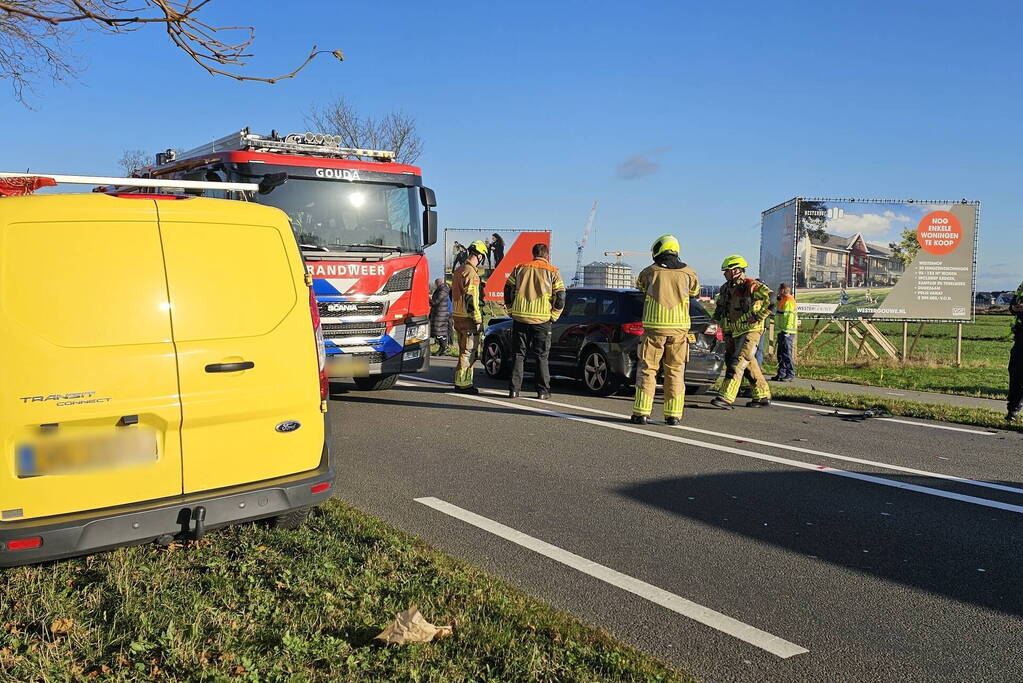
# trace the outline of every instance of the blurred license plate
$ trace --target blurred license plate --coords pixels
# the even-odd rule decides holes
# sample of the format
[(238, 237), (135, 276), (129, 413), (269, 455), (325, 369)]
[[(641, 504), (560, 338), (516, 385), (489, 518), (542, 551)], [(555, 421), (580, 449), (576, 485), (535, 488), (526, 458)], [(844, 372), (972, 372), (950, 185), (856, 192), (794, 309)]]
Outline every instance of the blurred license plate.
[(16, 464), (17, 476), (21, 478), (57, 474), (73, 474), (155, 462), (158, 458), (156, 432), (135, 428), (128, 428), (111, 435), (76, 438), (60, 436), (42, 437), (35, 442), (19, 444), (16, 449)]
[(367, 359), (358, 357), (348, 357), (343, 354), (338, 356), (334, 356), (329, 362), (329, 376), (352, 377), (364, 377), (369, 375), (369, 368)]

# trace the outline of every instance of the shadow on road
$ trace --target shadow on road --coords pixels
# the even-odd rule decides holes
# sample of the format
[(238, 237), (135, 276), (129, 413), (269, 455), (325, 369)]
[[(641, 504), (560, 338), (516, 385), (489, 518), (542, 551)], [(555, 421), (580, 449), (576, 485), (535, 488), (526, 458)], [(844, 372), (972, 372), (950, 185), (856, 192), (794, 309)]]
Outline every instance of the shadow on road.
[[(890, 581), (1012, 615), (1023, 616), (1023, 515), (808, 471), (767, 471), (712, 474), (655, 480), (619, 489), (618, 493), (642, 503), (764, 543)], [(928, 477), (883, 475), (887, 478), (932, 488), (937, 482)], [(972, 490), (970, 495), (985, 496)]]

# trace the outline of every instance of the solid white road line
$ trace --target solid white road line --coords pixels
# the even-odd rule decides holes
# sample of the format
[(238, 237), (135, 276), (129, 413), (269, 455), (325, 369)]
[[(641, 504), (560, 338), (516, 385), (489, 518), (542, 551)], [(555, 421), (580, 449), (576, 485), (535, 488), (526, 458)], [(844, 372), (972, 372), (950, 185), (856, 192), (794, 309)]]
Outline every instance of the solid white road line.
[(625, 424), (618, 424), (532, 407), (521, 402), (511, 403), (481, 396), (452, 392), (446, 392), (452, 396), (497, 405), (513, 410), (529, 411), (611, 429), (633, 433), (652, 438), (682, 443), (700, 448), (720, 451), (745, 457), (848, 478), (952, 500), (1023, 514), (1023, 506), (945, 491), (870, 475), (780, 457), (708, 442), (700, 441), (640, 428)]
[[(877, 417), (869, 419), (881, 420), (887, 423), (898, 423), (915, 426), (946, 430), (978, 435), (994, 435), (998, 432), (992, 431), (980, 431), (941, 424), (934, 424), (926, 422), (917, 422), (890, 417)], [(772, 405), (789, 408), (821, 413), (826, 412), (830, 414), (837, 412), (841, 416), (858, 417), (862, 417), (862, 413), (839, 413), (839, 409), (825, 406), (818, 406), (816, 407), (772, 401)]]
[(808, 653), (807, 649), (645, 582), (597, 563), (497, 522), (434, 497), (421, 497), (415, 501), (542, 555), (597, 579), (638, 596), (672, 611), (741, 640), (782, 658)]
[[(1023, 495), (1023, 489), (995, 483), (916, 469), (875, 461), (848, 456), (743, 436), (730, 434), (681, 425), (677, 425), (672, 428), (735, 440), (739, 440), (779, 449), (792, 451), (881, 468), (956, 482), (1015, 493)], [(540, 404), (546, 404), (625, 419), (627, 415), (548, 400), (540, 402), (536, 399), (528, 398)]]

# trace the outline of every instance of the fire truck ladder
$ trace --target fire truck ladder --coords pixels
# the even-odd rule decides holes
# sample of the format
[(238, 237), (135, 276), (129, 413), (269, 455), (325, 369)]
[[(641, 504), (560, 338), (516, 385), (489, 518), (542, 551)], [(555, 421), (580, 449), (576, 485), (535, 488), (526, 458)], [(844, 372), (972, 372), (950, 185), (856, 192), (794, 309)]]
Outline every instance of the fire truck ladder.
[(394, 161), (396, 154), (392, 151), (342, 147), (340, 135), (320, 134), (311, 132), (290, 134), (281, 139), (274, 130), (269, 137), (253, 133), (246, 127), (241, 130), (208, 143), (183, 152), (176, 152), (172, 150), (158, 154), (158, 165), (178, 159), (187, 159), (223, 151), (240, 151), (247, 150), (286, 154), (303, 154), (324, 157), (346, 158), (355, 157), (368, 157), (380, 161)]

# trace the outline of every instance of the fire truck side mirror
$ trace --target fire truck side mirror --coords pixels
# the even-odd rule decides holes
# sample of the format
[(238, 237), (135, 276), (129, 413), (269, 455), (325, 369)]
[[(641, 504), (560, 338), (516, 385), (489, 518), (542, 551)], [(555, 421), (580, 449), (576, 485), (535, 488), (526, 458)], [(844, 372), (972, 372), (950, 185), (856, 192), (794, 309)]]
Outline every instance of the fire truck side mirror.
[(423, 244), (424, 248), (432, 245), (437, 242), (438, 223), (437, 213), (427, 208), (423, 213)]
[(425, 187), (420, 187), (420, 194), (421, 202), (424, 207), (432, 208), (437, 206), (435, 193), (431, 188)]

